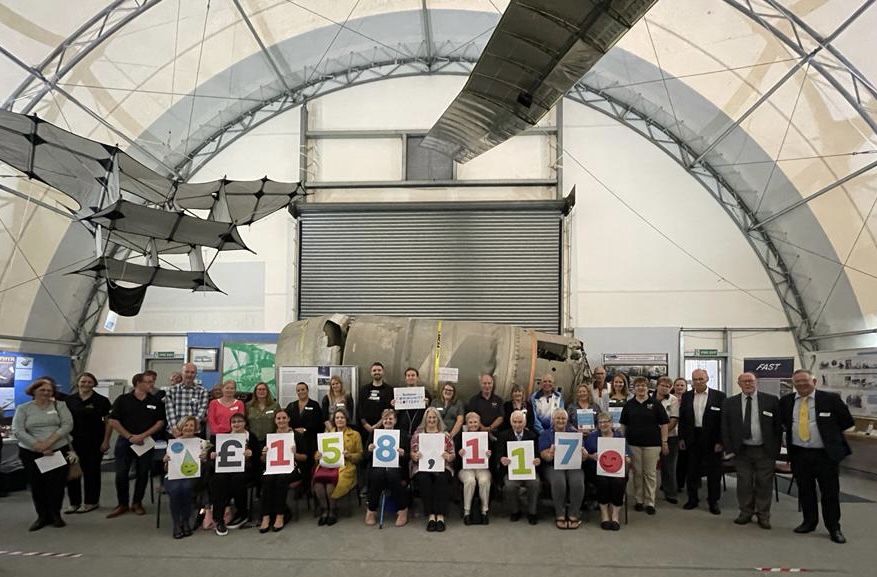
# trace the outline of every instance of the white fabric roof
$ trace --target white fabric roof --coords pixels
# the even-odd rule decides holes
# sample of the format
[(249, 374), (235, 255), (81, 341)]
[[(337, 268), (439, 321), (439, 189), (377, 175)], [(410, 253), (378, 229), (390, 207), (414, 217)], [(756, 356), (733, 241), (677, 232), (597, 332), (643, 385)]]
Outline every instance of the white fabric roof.
[[(870, 168), (877, 160), (877, 60), (877, 10), (874, 0), (791, 1), (787, 0), (661, 0), (584, 79), (585, 84), (646, 115), (681, 139), (713, 169), (742, 199), (782, 257), (817, 335), (877, 328), (877, 171)], [(239, 117), (382, 76), (434, 72), (465, 72), (477, 58), (507, 2), (492, 0), (295, 0), (280, 1), (81, 0), (74, 11), (63, 0), (12, 0), (0, 4), (0, 100), (13, 110), (30, 112), (83, 136), (119, 146), (146, 165), (185, 177), (196, 170), (219, 134)], [(0, 164), (0, 184), (24, 196), (4, 194), (0, 214), (6, 224), (0, 230), (0, 313), (5, 333), (71, 341), (91, 285), (80, 280), (32, 282), (35, 276), (85, 262), (92, 248), (80, 226), (62, 234), (66, 199)], [(27, 259), (30, 253), (44, 253), (48, 242), (59, 250)], [(840, 186), (835, 182), (862, 171)], [(825, 344), (856, 344), (856, 339)]]

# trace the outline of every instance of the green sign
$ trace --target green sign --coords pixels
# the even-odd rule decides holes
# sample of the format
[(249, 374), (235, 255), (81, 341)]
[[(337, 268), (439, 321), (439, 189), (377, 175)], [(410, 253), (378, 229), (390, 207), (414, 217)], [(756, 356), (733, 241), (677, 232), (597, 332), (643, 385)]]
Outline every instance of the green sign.
[(276, 343), (261, 343), (223, 342), (222, 347), (222, 361), (221, 365), (222, 381), (230, 379), (236, 381), (238, 392), (251, 392), (259, 382), (265, 382), (277, 399), (277, 393), (275, 382), (275, 367)]
[(695, 349), (695, 356), (706, 357), (714, 357), (718, 356), (718, 349)]
[(167, 358), (171, 359), (176, 358), (176, 353), (172, 351), (157, 351), (159, 352), (154, 352), (153, 355), (156, 358)]

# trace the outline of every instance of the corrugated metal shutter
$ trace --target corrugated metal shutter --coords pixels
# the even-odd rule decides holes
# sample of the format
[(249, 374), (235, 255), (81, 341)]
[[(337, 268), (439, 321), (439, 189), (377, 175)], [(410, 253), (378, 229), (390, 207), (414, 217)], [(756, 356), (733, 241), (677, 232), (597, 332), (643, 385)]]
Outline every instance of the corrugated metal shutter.
[(550, 332), (558, 332), (560, 320), (561, 213), (557, 210), (485, 210), (481, 211), (431, 211), (302, 213), (299, 224), (299, 318), (306, 318), (330, 313), (412, 316), (457, 320), (509, 323)]

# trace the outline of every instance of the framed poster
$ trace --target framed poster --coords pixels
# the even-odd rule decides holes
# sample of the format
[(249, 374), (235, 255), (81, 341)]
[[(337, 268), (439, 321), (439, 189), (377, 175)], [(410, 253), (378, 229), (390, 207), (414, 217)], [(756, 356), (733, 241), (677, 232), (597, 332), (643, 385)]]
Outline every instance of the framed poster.
[(220, 382), (230, 379), (237, 382), (237, 392), (252, 392), (258, 382), (265, 382), (271, 390), (276, 392), (275, 360), (277, 344), (269, 342), (252, 343), (236, 342), (226, 342), (222, 343), (221, 376)]
[(218, 371), (219, 349), (213, 348), (189, 347), (187, 351), (187, 362), (195, 365), (199, 371)]

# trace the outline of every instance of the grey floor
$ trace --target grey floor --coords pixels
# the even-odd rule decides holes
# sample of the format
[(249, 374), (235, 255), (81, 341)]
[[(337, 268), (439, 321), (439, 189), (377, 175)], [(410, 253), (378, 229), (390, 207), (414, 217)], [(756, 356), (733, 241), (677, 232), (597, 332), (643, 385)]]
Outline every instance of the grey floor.
[[(818, 574), (877, 575), (877, 541), (872, 523), (877, 519), (877, 505), (873, 501), (842, 504), (842, 528), (850, 543), (838, 546), (830, 542), (823, 527), (810, 535), (796, 535), (791, 530), (801, 521), (794, 498), (782, 494), (773, 509), (773, 531), (764, 531), (753, 524), (739, 528), (731, 522), (735, 515), (734, 478), (729, 476), (721, 517), (712, 516), (704, 509), (689, 512), (660, 501), (655, 518), (630, 510), (630, 523), (617, 533), (600, 531), (594, 513), (590, 522), (575, 532), (554, 529), (548, 510), (537, 527), (507, 521), (496, 506), (489, 526), (466, 526), (453, 514), (445, 534), (426, 533), (423, 519), (415, 519), (405, 528), (364, 526), (362, 513), (355, 508), (334, 527), (319, 527), (306, 509), (281, 533), (262, 535), (255, 529), (232, 530), (226, 538), (204, 531), (180, 542), (172, 539), (168, 525), (155, 529), (155, 507), (149, 504), (147, 517), (128, 515), (111, 521), (104, 518), (112, 499), (112, 480), (107, 474), (104, 486), (104, 507), (100, 511), (68, 517), (69, 527), (29, 533), (27, 529), (34, 516), (28, 492), (19, 492), (0, 500), (0, 575), (20, 577), (52, 575), (134, 577), (151, 575), (263, 575), (277, 571), (289, 576), (337, 574), (348, 576), (429, 575), (499, 575), (537, 577), (544, 575), (600, 573), (623, 576), (723, 576), (755, 574), (758, 567), (799, 568)], [(842, 492), (877, 502), (877, 480), (843, 476)], [(49, 557), (46, 553), (69, 554)]]

